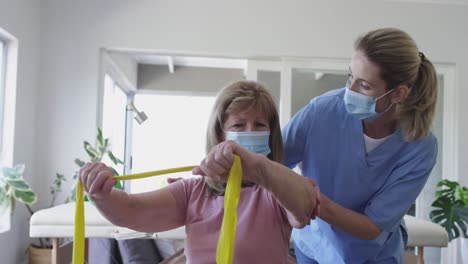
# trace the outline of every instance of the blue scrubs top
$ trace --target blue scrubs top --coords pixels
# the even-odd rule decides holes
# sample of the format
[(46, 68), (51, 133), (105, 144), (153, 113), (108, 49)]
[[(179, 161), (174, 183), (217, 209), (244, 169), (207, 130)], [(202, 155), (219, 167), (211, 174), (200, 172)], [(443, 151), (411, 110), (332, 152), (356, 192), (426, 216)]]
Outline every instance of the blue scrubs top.
[(285, 150), (285, 165), (292, 168), (302, 161), (302, 174), (313, 179), (320, 186), (320, 191), (332, 200), (344, 207), (367, 216), (383, 231), (376, 240), (362, 240), (346, 233), (318, 218), (302, 229), (293, 229), (293, 238), (296, 245), (302, 252), (321, 264), (358, 263), (403, 263), (404, 239), (403, 217), (423, 188), (436, 161), (437, 151), (437, 139), (431, 134), (410, 144), (403, 137), (399, 128), (379, 146), (366, 155), (362, 122), (347, 113), (343, 99), (344, 89), (337, 89), (315, 98), (292, 118), (283, 131), (283, 139)]

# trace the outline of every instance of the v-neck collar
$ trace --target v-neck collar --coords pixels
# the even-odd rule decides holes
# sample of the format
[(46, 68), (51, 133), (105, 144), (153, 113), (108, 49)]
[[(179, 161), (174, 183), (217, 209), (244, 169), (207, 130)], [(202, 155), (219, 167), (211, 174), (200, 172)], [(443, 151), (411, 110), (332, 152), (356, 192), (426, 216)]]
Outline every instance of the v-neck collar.
[(401, 129), (397, 128), (387, 139), (369, 153), (366, 153), (366, 149), (364, 135), (363, 125), (361, 120), (353, 120), (353, 124), (355, 133), (353, 138), (358, 141), (357, 146), (358, 150), (356, 151), (360, 161), (364, 167), (370, 169), (375, 163), (379, 163), (382, 156), (378, 154), (389, 150), (389, 146), (393, 146), (399, 140), (396, 140), (400, 137)]

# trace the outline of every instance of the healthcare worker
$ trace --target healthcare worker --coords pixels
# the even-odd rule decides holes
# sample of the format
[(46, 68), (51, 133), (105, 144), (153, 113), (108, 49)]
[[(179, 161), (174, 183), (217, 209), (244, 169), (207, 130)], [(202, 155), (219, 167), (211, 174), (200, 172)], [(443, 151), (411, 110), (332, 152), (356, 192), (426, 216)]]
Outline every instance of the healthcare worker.
[(332, 91), (315, 98), (295, 115), (283, 129), (283, 140), (285, 148), (285, 165), (292, 167), (301, 162), (302, 174), (313, 179), (321, 190), (320, 217), (303, 228), (293, 230), (293, 237), (298, 263), (338, 264), (343, 263), (403, 263), (404, 250), (406, 239), (403, 217), (423, 188), (436, 161), (437, 151), (437, 141), (430, 131), (434, 115), (438, 91), (437, 76), (433, 65), (419, 49), (412, 38), (401, 30), (393, 28), (381, 28), (364, 34), (356, 40), (354, 53), (349, 66), (349, 78), (344, 88)]

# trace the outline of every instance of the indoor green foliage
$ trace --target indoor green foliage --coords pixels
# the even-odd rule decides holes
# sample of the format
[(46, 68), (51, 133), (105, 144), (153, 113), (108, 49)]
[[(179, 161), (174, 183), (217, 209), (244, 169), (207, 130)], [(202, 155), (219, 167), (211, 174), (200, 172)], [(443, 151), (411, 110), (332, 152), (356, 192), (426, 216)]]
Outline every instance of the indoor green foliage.
[[(115, 166), (122, 164), (123, 166), (124, 162), (119, 159), (115, 157), (111, 150), (111, 147), (108, 138), (103, 138), (102, 130), (98, 127), (95, 146), (93, 146), (87, 141), (83, 142), (84, 149), (89, 157), (89, 162), (101, 162), (106, 156), (112, 161)], [(72, 189), (70, 196), (67, 198), (67, 202), (76, 200), (76, 184), (78, 177), (79, 171), (76, 171), (73, 177), (75, 184)], [(80, 168), (84, 166), (86, 162), (82, 160), (77, 158), (74, 162)], [(121, 183), (118, 180), (114, 188), (122, 189)], [(120, 175), (115, 168), (113, 168), (115, 176)]]
[(449, 239), (450, 241), (461, 236), (467, 238), (468, 218), (468, 189), (462, 186), (457, 182), (446, 180), (441, 180), (437, 186), (443, 189), (436, 191), (436, 199), (431, 205), (437, 209), (431, 210), (430, 216), (432, 221), (439, 224), (445, 228), (448, 233)]
[(19, 202), (29, 206), (35, 204), (37, 200), (36, 194), (31, 188), (29, 184), (23, 177), (25, 165), (21, 164), (13, 167), (2, 167), (0, 177), (0, 207), (2, 208), (1, 212), (7, 212), (11, 211), (12, 213), (15, 206), (15, 202)]
[[(16, 201), (24, 204), (31, 216), (35, 212), (31, 207), (37, 202), (37, 195), (31, 188), (28, 182), (23, 177), (25, 167), (24, 163), (13, 167), (2, 167), (0, 173), (0, 214), (5, 214), (7, 213), (12, 214)], [(51, 199), (50, 207), (54, 206), (55, 200), (57, 195), (61, 190), (62, 183), (65, 179), (63, 175), (57, 174), (56, 177), (50, 187)], [(39, 238), (40, 246), (42, 248), (51, 248), (52, 246), (50, 239), (44, 238)]]

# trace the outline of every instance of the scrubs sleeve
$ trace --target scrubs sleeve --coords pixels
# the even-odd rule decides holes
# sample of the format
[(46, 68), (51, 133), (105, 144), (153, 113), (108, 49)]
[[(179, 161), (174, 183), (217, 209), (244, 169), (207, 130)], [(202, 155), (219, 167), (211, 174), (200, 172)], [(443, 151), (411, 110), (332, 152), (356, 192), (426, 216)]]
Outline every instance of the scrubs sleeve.
[(437, 154), (437, 143), (435, 137), (433, 140), (429, 141), (425, 149), (418, 154), (417, 159), (413, 159), (398, 167), (393, 171), (389, 177), (389, 182), (384, 185), (379, 192), (378, 191), (366, 205), (365, 213), (381, 230), (391, 232), (399, 225), (404, 215), (416, 199), (422, 190), (429, 176), (432, 169), (436, 162)]
[(282, 133), (284, 149), (285, 154), (284, 165), (290, 168), (294, 168), (298, 163), (302, 161), (306, 145), (307, 145), (308, 137), (311, 136), (310, 131), (314, 124), (314, 118), (316, 114), (316, 100), (312, 100), (309, 104), (296, 113), (283, 129)]

